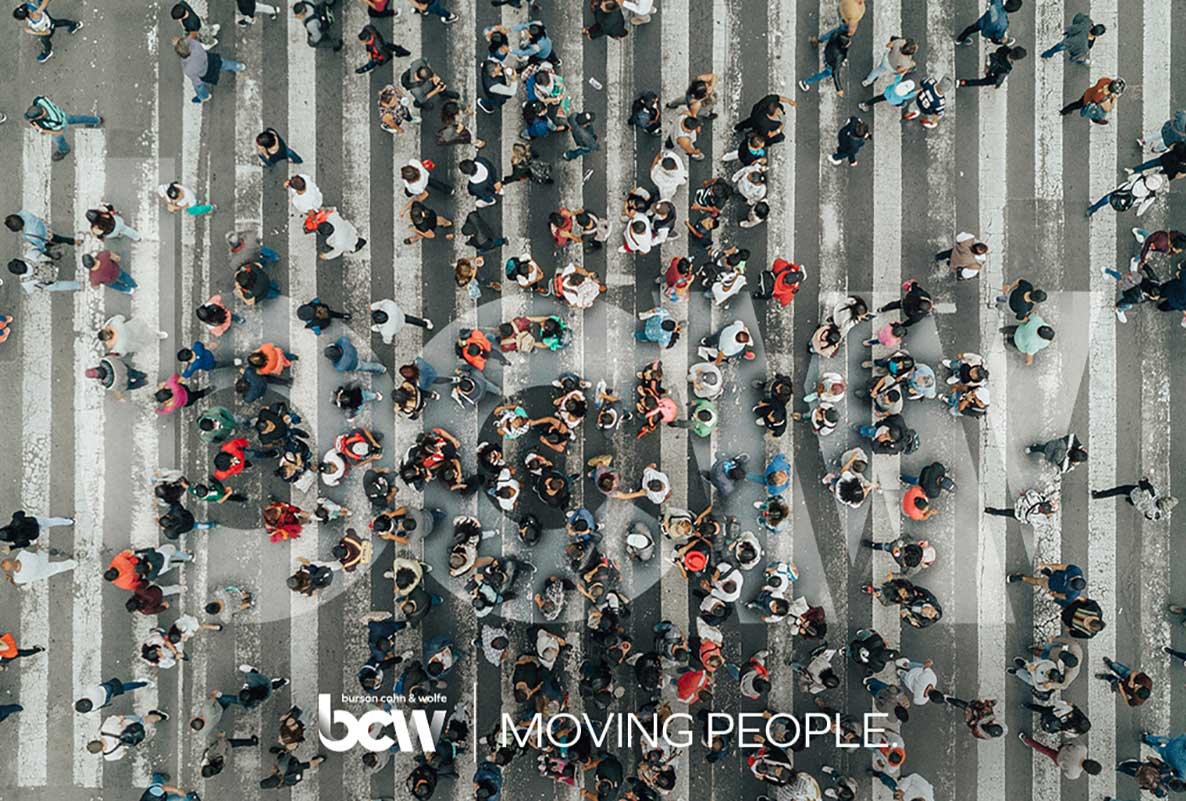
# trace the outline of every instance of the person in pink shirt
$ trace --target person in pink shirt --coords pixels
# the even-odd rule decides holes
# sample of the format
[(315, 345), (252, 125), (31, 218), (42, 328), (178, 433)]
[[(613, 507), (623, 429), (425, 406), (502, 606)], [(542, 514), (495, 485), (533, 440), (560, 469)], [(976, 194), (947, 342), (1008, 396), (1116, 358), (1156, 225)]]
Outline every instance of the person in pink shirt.
[(220, 295), (214, 295), (207, 302), (196, 309), (195, 313), (199, 320), (204, 323), (211, 334), (215, 336), (222, 336), (231, 327), (232, 323), (244, 323), (244, 318), (230, 311), (223, 303)]
[(155, 410), (159, 414), (167, 414), (192, 405), (198, 400), (213, 391), (213, 387), (206, 387), (199, 390), (190, 390), (180, 376), (175, 373), (160, 385), (154, 395), (155, 400), (161, 405)]

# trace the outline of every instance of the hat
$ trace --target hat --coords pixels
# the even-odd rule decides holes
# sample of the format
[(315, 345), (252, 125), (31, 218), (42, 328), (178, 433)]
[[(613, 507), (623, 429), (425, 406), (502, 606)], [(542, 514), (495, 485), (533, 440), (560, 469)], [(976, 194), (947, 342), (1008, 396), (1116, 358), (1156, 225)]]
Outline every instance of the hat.
[(707, 565), (708, 560), (706, 554), (698, 550), (691, 550), (686, 553), (683, 558), (684, 565), (690, 572), (701, 572)]

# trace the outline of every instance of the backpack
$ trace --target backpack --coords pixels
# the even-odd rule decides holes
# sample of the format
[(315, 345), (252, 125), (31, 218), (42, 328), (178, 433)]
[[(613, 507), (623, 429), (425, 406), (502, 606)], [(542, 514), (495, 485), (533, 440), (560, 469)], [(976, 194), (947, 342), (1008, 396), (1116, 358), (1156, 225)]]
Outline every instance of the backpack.
[(1107, 111), (1099, 103), (1091, 102), (1083, 106), (1080, 110), (1080, 116), (1096, 122), (1103, 121), (1107, 116)]
[(121, 731), (118, 738), (121, 743), (129, 747), (137, 745), (144, 741), (146, 737), (146, 732), (144, 726), (139, 722), (134, 722)]

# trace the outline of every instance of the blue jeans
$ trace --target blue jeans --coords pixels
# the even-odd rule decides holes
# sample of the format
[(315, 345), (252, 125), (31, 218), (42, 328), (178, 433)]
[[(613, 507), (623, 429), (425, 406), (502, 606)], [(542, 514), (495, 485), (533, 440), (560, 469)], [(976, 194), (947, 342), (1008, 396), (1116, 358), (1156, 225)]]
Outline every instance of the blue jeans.
[[(223, 58), (220, 69), (221, 72), (227, 72), (236, 73), (242, 71), (245, 67), (244, 63), (231, 59)], [(196, 90), (196, 96), (193, 102), (202, 102), (210, 98), (211, 94), (209, 87), (206, 83), (200, 83)]]
[[(96, 126), (101, 123), (101, 119), (96, 115), (68, 115), (66, 121), (67, 127), (74, 125)], [(55, 147), (58, 152), (64, 155), (70, 152), (71, 149), (65, 137), (64, 133), (60, 133), (54, 136)]]
[(900, 474), (900, 480), (908, 485), (915, 486), (919, 485), (920, 481), (919, 477), (906, 474)]
[(593, 152), (593, 148), (585, 147), (576, 147), (563, 153), (562, 158), (569, 161), (580, 158)]
[(116, 291), (125, 294), (132, 294), (132, 290), (136, 287), (136, 281), (127, 272), (121, 269), (119, 278), (117, 278), (108, 285)]
[(1132, 172), (1137, 173), (1141, 172), (1150, 168), (1160, 166), (1160, 157), (1154, 157), (1154, 158), (1139, 164), (1132, 168)]
[(859, 435), (864, 438), (873, 439), (876, 434), (876, 427), (872, 425), (861, 425), (858, 430)]
[(875, 696), (882, 691), (892, 686), (892, 685), (875, 678), (871, 678), (866, 681), (865, 685), (870, 695)]
[(821, 45), (825, 44), (829, 41), (831, 37), (840, 32), (847, 30), (847, 26), (842, 23), (841, 24), (823, 34), (818, 37), (818, 40)]
[(1040, 55), (1044, 59), (1048, 59), (1057, 53), (1065, 50), (1066, 46), (1064, 42), (1060, 40), (1060, 42), (1051, 47)]
[(386, 367), (380, 363), (360, 360), (355, 369), (356, 372), (365, 372), (377, 374), (384, 373), (386, 372)]
[(451, 16), (451, 11), (444, 6), (440, 0), (434, 0), (426, 7), (424, 14), (436, 14), (443, 20), (444, 20)]
[(1110, 191), (1090, 206), (1088, 210), (1088, 216), (1092, 215), (1109, 203), (1112, 194)]
[(825, 66), (822, 70), (811, 76), (803, 80), (806, 85), (811, 86), (832, 76), (833, 72), (832, 68), (829, 66)]

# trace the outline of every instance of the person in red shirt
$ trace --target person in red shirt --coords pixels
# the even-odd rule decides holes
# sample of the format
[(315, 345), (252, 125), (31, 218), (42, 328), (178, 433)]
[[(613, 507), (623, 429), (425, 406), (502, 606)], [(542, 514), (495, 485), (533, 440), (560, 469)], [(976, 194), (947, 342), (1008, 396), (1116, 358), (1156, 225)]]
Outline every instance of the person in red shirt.
[(902, 510), (904, 515), (911, 520), (920, 521), (927, 520), (938, 512), (937, 508), (931, 506), (927, 497), (921, 486), (913, 485), (902, 496)]
[(237, 438), (222, 445), (214, 460), (215, 470), (213, 474), (214, 478), (220, 482), (224, 481), (243, 472), (251, 463), (247, 458), (245, 452), (249, 443), (246, 438)]
[(147, 582), (137, 573), (136, 568), (140, 561), (131, 549), (125, 549), (116, 555), (109, 564), (108, 568), (103, 575), (104, 579), (112, 583), (117, 587), (132, 592)]
[(121, 260), (118, 255), (108, 250), (103, 250), (93, 255), (85, 254), (82, 258), (83, 266), (87, 269), (90, 286), (94, 288), (105, 285), (119, 292), (130, 295), (134, 293), (137, 283), (120, 265)]
[(271, 542), (280, 542), (298, 538), (303, 528), (303, 524), (309, 522), (309, 516), (297, 506), (281, 501), (272, 501), (263, 511), (263, 519), (265, 530), (269, 533)]
[(128, 612), (138, 612), (147, 616), (157, 615), (170, 608), (169, 602), (163, 599), (167, 596), (181, 594), (182, 589), (181, 584), (165, 588), (146, 582), (135, 588), (133, 595), (124, 604)]

